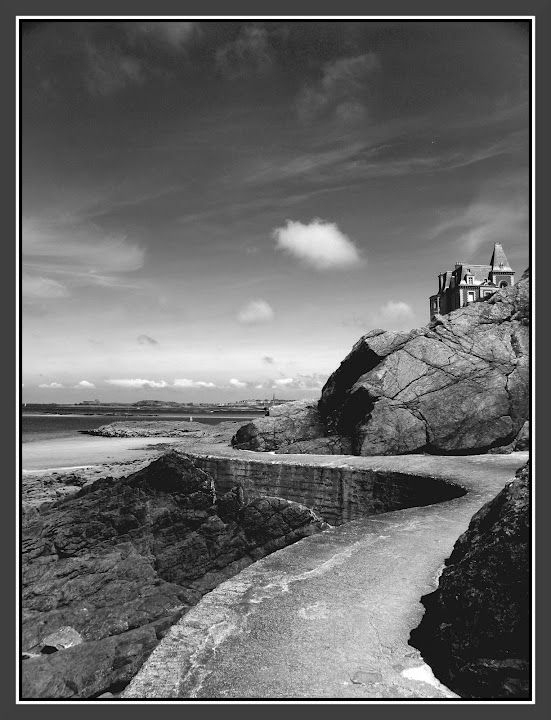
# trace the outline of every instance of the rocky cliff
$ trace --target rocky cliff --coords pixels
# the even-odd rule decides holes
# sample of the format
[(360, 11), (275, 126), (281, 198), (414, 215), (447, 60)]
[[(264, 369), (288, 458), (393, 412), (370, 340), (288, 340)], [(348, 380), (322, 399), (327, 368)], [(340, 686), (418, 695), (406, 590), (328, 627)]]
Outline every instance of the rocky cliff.
[(422, 599), (426, 612), (420, 625), (411, 635), (410, 643), (419, 649), (439, 680), (464, 698), (530, 698), (530, 512), (529, 467), (528, 463), (499, 494), (474, 515), (467, 531), (459, 538), (440, 578), (438, 589)]
[(525, 448), (528, 442), (529, 388), (529, 278), (526, 272), (515, 286), (497, 292), (488, 300), (472, 304), (440, 318), (425, 327), (408, 332), (372, 331), (362, 337), (324, 386), (319, 403), (291, 403), (270, 410), (270, 416), (256, 420), (241, 428), (231, 442), (237, 448), (282, 452), (347, 453), (362, 455), (385, 455), (424, 452), (438, 454), (469, 454)]
[(275, 497), (256, 498), (246, 502), (237, 487), (216, 498), (213, 479), (184, 455), (173, 451), (126, 478), (99, 480), (68, 499), (46, 505), (22, 519), (22, 673), (24, 698), (94, 697), (108, 690), (118, 690), (128, 682), (168, 628), (205, 593), (258, 558), (326, 527), (319, 517), (304, 506)]

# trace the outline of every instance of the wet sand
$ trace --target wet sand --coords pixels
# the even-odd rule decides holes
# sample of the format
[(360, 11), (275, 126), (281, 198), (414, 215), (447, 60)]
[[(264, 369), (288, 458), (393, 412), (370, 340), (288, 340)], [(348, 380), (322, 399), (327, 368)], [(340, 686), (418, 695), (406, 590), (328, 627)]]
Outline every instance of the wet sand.
[(136, 438), (111, 438), (91, 436), (77, 436), (79, 437), (61, 438), (22, 444), (22, 467), (23, 473), (50, 472), (66, 472), (98, 465), (110, 465), (116, 463), (128, 463), (149, 455), (152, 446), (163, 443), (178, 446), (178, 440), (172, 437)]

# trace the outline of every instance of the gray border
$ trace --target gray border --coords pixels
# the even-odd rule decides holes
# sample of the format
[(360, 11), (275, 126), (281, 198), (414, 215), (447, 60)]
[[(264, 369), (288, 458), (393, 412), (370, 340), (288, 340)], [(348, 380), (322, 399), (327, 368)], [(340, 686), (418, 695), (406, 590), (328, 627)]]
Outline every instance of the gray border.
[[(77, 3), (73, 0), (30, 0), (26, 1), (4, 0), (1, 9), (4, 61), (1, 65), (4, 93), (11, 101), (7, 103), (9, 109), (2, 113), (2, 138), (5, 146), (3, 202), (8, 222), (4, 224), (4, 258), (5, 276), (2, 284), (3, 302), (10, 331), (15, 314), (15, 247), (11, 239), (15, 237), (15, 172), (14, 149), (15, 125), (14, 109), (15, 95), (15, 15), (135, 15), (139, 14), (198, 15), (313, 15), (320, 14), (359, 15), (366, 14), (387, 17), (394, 15), (536, 15), (536, 66), (537, 128), (536, 202), (538, 209), (536, 220), (537, 244), (536, 255), (531, 261), (537, 279), (544, 283), (540, 268), (544, 266), (548, 250), (545, 217), (549, 204), (546, 185), (549, 171), (546, 161), (551, 155), (548, 151), (549, 140), (543, 129), (549, 126), (548, 110), (549, 88), (545, 67), (549, 67), (549, 40), (551, 7), (548, 0), (464, 0), (460, 2), (437, 0), (363, 0), (340, 0), (339, 4), (320, 0), (315, 3), (299, 3), (295, 0), (281, 0), (260, 5), (259, 0), (241, 0), (231, 3), (215, 0), (188, 0), (184, 3), (173, 0), (158, 0), (153, 4), (145, 0), (100, 0)], [(340, 711), (395, 713), (395, 708), (420, 717), (428, 712), (501, 714), (515, 712), (544, 714), (548, 695), (545, 662), (546, 640), (549, 634), (549, 621), (544, 600), (548, 597), (544, 566), (548, 564), (544, 541), (548, 533), (547, 511), (550, 492), (545, 481), (538, 482), (537, 528), (537, 629), (536, 706), (482, 704), (461, 706), (421, 705), (333, 706), (313, 706), (302, 703), (291, 706), (247, 706), (243, 705), (163, 706), (177, 712), (209, 713), (213, 711), (248, 713), (310, 711), (315, 713)], [(15, 404), (15, 387), (9, 384), (3, 403), (6, 428), (1, 435), (6, 447), (2, 457), (7, 458), (2, 506), (5, 517), (2, 523), (2, 547), (6, 551), (5, 574), (12, 581), (5, 584), (10, 588), (1, 595), (6, 643), (12, 650), (15, 610), (13, 584), (13, 568), (15, 527), (12, 509), (15, 502), (15, 490), (10, 471), (15, 464), (14, 450), (15, 438), (13, 415)], [(0, 695), (5, 712), (27, 713), (38, 707), (41, 714), (58, 714), (62, 705), (15, 706), (14, 701), (15, 672), (14, 668), (15, 646), (13, 652), (3, 653), (2, 691)], [(542, 316), (537, 316), (538, 399), (545, 393), (546, 378), (542, 371), (545, 339)], [(100, 706), (101, 712), (121, 711), (142, 714), (151, 712), (151, 705)], [(15, 351), (11, 346), (10, 351), (2, 354), (4, 378), (14, 377)], [(537, 423), (536, 440), (544, 441), (545, 421), (541, 400), (536, 410)], [(62, 711), (88, 713), (97, 709), (93, 705), (66, 705)], [(543, 311), (544, 284), (536, 290), (536, 306)], [(539, 477), (543, 478), (543, 462), (538, 457), (537, 468)]]

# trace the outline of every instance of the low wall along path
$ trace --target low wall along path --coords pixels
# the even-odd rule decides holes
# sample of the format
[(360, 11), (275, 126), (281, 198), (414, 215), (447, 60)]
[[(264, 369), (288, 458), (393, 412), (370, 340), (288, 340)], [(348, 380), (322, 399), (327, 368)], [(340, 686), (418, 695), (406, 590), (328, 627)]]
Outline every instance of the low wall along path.
[[(415, 456), (381, 457), (278, 455), (203, 448), (187, 453), (214, 476), (220, 491), (239, 480), (247, 493), (277, 495), (309, 504), (327, 519), (345, 523), (276, 552), (250, 566), (209, 593), (170, 630), (123, 693), (121, 698), (358, 698), (456, 698), (454, 694), (437, 681), (417, 650), (408, 644), (409, 632), (418, 625), (423, 613), (420, 597), (436, 588), (438, 576), (459, 535), (465, 531), (472, 515), (504, 486), (527, 460), (528, 453), (458, 457)], [(382, 513), (382, 501), (407, 508), (365, 517), (361, 514), (368, 505)], [(415, 498), (426, 501), (429, 491), (435, 492), (437, 504), (406, 507)]]

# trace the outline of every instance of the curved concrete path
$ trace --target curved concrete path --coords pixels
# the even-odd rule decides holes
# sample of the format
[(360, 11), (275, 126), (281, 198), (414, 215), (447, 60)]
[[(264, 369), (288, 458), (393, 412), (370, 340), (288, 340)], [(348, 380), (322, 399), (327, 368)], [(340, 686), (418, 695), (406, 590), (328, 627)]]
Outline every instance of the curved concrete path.
[(419, 598), (436, 587), (438, 576), (458, 537), (467, 527), (472, 515), (498, 492), (528, 458), (528, 453), (461, 457), (406, 456), (352, 459), (367, 468), (426, 474), (455, 482), (469, 491), (463, 497), (435, 505), (406, 509), (356, 520), (305, 539), (255, 563), (208, 594), (171, 629), (124, 692), (121, 698), (236, 698), (251, 699), (288, 698), (353, 699), (400, 698), (456, 698), (454, 694), (436, 681), (417, 650), (408, 645), (410, 630), (418, 625), (424, 611)]

